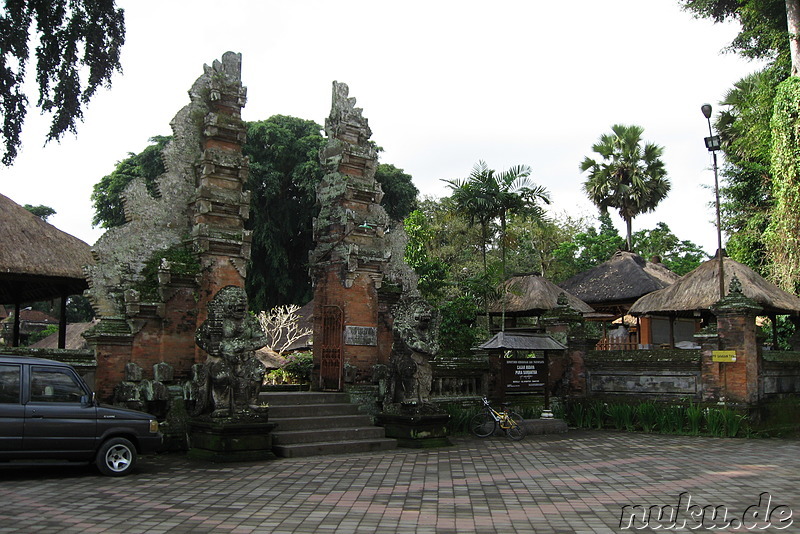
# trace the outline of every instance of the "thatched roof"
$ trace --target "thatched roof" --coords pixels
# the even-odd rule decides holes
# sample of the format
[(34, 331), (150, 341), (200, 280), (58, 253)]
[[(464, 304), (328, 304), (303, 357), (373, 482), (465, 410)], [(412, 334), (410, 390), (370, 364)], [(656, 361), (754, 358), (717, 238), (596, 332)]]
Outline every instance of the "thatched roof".
[(608, 307), (618, 307), (625, 308), (644, 295), (664, 288), (681, 278), (659, 263), (648, 262), (636, 254), (619, 250), (606, 262), (574, 276), (559, 285), (562, 288), (596, 309)]
[(567, 347), (557, 341), (547, 334), (499, 332), (489, 340), (477, 348), (484, 350), (497, 350), (501, 349), (510, 350), (566, 350)]
[(93, 262), (88, 244), (54, 227), (4, 196), (0, 195), (0, 278), (0, 302), (7, 304), (14, 303), (17, 298), (23, 303), (59, 297), (63, 291), (69, 294), (79, 294), (87, 287), (82, 266)]
[[(89, 348), (87, 341), (82, 337), (82, 333), (87, 330), (97, 322), (93, 321), (91, 322), (68, 324), (66, 328), (66, 339), (64, 348), (74, 350), (80, 350)], [(58, 331), (31, 345), (30, 348), (38, 348), (53, 349), (58, 348)]]
[[(635, 315), (684, 313), (697, 311), (708, 310), (719, 300), (719, 276), (718, 259), (714, 258), (705, 262), (672, 285), (666, 288), (647, 295), (637, 300), (631, 308), (630, 313)], [(723, 263), (725, 291), (729, 290), (731, 280), (735, 275), (742, 284), (742, 293), (762, 306), (765, 314), (800, 315), (800, 298), (784, 291), (766, 280), (748, 267), (725, 256)]]
[[(589, 305), (554, 284), (540, 275), (530, 274), (515, 276), (506, 281), (501, 288), (501, 293), (505, 288), (505, 314), (510, 316), (529, 315), (536, 315), (556, 307), (559, 295), (565, 294), (568, 302), (571, 307), (581, 313), (590, 313), (594, 311)], [(502, 300), (489, 307), (490, 314), (499, 314), (503, 312)]]

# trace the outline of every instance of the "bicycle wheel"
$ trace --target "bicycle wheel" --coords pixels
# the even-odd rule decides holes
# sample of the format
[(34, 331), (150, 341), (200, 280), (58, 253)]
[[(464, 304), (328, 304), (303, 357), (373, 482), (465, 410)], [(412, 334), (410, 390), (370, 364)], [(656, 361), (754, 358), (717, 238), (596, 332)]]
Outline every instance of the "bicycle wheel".
[(488, 437), (495, 432), (496, 422), (492, 416), (485, 412), (476, 414), (471, 420), (470, 425), (470, 431), (476, 436), (482, 438)]
[(519, 414), (515, 412), (508, 412), (508, 419), (509, 427), (505, 429), (507, 437), (516, 441), (522, 440), (525, 436), (526, 432), (523, 423), (523, 417)]

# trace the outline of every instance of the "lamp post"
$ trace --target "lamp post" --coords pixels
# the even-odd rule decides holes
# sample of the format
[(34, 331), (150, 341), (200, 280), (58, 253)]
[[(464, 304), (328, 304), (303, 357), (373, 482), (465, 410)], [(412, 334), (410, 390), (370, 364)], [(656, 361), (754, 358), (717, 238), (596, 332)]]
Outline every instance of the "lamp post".
[(713, 134), (710, 118), (712, 113), (712, 106), (707, 103), (701, 106), (701, 110), (708, 123), (709, 131), (709, 137), (704, 138), (706, 149), (712, 153), (713, 159), (713, 167), (715, 183), (716, 221), (718, 244), (718, 249), (717, 253), (719, 265), (719, 287), (720, 299), (724, 298), (725, 294), (724, 289), (724, 270), (722, 240), (718, 178), (717, 152), (721, 145), (719, 136)]

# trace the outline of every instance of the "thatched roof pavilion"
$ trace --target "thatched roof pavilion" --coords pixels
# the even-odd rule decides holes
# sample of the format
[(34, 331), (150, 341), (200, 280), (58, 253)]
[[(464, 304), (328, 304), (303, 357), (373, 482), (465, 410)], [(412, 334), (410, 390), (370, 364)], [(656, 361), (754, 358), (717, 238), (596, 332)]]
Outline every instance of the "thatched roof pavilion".
[(611, 313), (615, 315), (624, 315), (632, 304), (643, 295), (666, 288), (681, 278), (660, 263), (646, 261), (638, 255), (630, 252), (618, 251), (606, 262), (574, 276), (559, 285), (562, 288), (591, 306), (597, 311)]
[(93, 262), (89, 245), (78, 239), (54, 227), (5, 196), (0, 195), (0, 289), (0, 303), (15, 305), (19, 317), (19, 303), (40, 301), (82, 293), (88, 286), (83, 273), (83, 266)]
[[(564, 294), (570, 307), (581, 313), (585, 314), (594, 312), (591, 306), (538, 274), (527, 274), (512, 277), (505, 282), (501, 288), (505, 301), (505, 315), (513, 317), (540, 315), (544, 312), (553, 309), (557, 306), (559, 295)], [(497, 315), (503, 313), (503, 299), (491, 305), (489, 309), (490, 314)]]
[[(649, 294), (636, 301), (629, 311), (634, 315), (690, 315), (697, 311), (708, 311), (720, 299), (719, 280), (719, 263), (716, 257), (705, 262), (669, 287)], [(750, 268), (725, 256), (722, 263), (726, 293), (734, 276), (741, 282), (742, 293), (762, 307), (764, 315), (800, 315), (800, 298), (784, 291), (766, 280)]]

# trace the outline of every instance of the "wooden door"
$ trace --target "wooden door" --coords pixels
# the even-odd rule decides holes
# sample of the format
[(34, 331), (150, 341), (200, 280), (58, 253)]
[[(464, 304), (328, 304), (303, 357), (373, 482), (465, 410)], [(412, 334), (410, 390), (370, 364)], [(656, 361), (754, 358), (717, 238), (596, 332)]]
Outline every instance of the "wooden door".
[(337, 306), (322, 306), (322, 328), (320, 372), (320, 389), (325, 390), (332, 390), (339, 391), (342, 387), (343, 363), (343, 311)]

